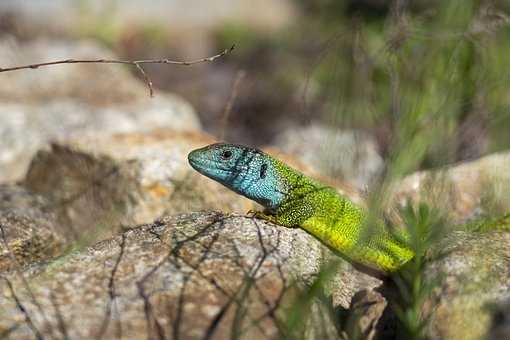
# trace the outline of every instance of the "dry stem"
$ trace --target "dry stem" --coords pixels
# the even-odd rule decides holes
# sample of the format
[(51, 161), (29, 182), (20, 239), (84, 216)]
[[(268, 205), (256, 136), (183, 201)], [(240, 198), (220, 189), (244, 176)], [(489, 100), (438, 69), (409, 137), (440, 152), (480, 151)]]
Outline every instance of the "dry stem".
[(221, 57), (233, 51), (236, 45), (232, 45), (230, 48), (225, 50), (220, 53), (213, 56), (190, 61), (176, 61), (168, 59), (127, 60), (105, 59), (69, 59), (46, 62), (5, 68), (0, 68), (0, 72), (6, 72), (24, 69), (36, 69), (40, 67), (62, 64), (87, 63), (108, 63), (134, 65), (141, 74), (145, 82), (148, 87), (150, 96), (153, 97), (153, 83), (141, 65), (146, 64), (168, 64), (189, 66), (200, 63), (208, 62), (212, 62)]

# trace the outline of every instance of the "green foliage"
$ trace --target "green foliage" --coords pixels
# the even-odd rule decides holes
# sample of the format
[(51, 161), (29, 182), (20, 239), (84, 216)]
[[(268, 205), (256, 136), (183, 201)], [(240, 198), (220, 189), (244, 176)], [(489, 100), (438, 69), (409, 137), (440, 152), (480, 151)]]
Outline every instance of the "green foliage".
[[(379, 22), (361, 20), (352, 29), (352, 22), (347, 21), (341, 27), (350, 37), (341, 42), (337, 49), (342, 51), (343, 65), (338, 66), (336, 61), (325, 62), (322, 66), (326, 75), (336, 68), (340, 68), (342, 82), (334, 90), (338, 94), (328, 112), (339, 117), (344, 124), (388, 124), (392, 127), (393, 135), (390, 141), (390, 156), (396, 176), (412, 171), (421, 166), (437, 166), (457, 160), (462, 150), (461, 130), (468, 117), (479, 117), (481, 126), (488, 124), (487, 113), (493, 107), (506, 106), (505, 98), (491, 95), (491, 91), (502, 90), (500, 80), (508, 75), (508, 71), (490, 60), (504, 55), (502, 47), (509, 44), (508, 33), (490, 31), (484, 17), (486, 8), (481, 8), (475, 1), (444, 1), (435, 9), (436, 15), (397, 11), (387, 18), (384, 26)], [(329, 84), (321, 80), (327, 90)]]
[(433, 288), (441, 283), (438, 281), (427, 281), (424, 276), (424, 272), (427, 262), (427, 254), (432, 247), (444, 234), (445, 227), (444, 222), (437, 211), (432, 210), (426, 204), (422, 204), (415, 208), (409, 205), (402, 212), (402, 216), (409, 236), (408, 243), (415, 253), (415, 257), (410, 261), (398, 272), (392, 276), (393, 281), (396, 285), (398, 289), (398, 294), (394, 297), (390, 299), (389, 303), (398, 318), (397, 336), (402, 339), (425, 339), (425, 328), (429, 320), (430, 314), (424, 312), (424, 306), (426, 301), (431, 298), (431, 293)]

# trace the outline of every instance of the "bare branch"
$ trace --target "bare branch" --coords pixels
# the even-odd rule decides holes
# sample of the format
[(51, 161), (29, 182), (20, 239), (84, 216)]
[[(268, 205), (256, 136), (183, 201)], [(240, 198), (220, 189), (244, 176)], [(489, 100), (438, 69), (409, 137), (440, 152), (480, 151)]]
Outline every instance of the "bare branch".
[(153, 84), (151, 80), (148, 76), (144, 69), (139, 65), (141, 64), (136, 63), (135, 65), (142, 75), (145, 82), (148, 87), (149, 91), (149, 96), (152, 97), (153, 97)]
[(229, 48), (216, 55), (195, 60), (187, 61), (178, 61), (166, 59), (128, 60), (104, 59), (67, 59), (26, 65), (3, 68), (0, 67), (0, 72), (7, 72), (25, 69), (36, 69), (47, 66), (62, 64), (89, 63), (102, 63), (123, 64), (135, 66), (143, 77), (145, 82), (148, 87), (150, 96), (153, 97), (153, 86), (152, 82), (141, 65), (146, 64), (167, 64), (189, 66), (200, 63), (211, 62), (233, 51), (236, 45), (233, 45)]
[(109, 281), (108, 286), (108, 292), (109, 298), (106, 307), (106, 312), (99, 332), (97, 338), (102, 339), (107, 331), (112, 314), (112, 310), (115, 306), (115, 300), (117, 296), (116, 292), (115, 283), (115, 276), (118, 270), (119, 265), (123, 257), (126, 245), (126, 234), (122, 232), (121, 236), (120, 251), (115, 263), (111, 272)]
[(70, 339), (67, 328), (66, 324), (65, 324), (63, 316), (58, 305), (58, 303), (56, 300), (55, 293), (51, 290), (49, 297), (54, 309), (55, 309), (55, 315), (58, 325), (58, 327), (64, 340), (68, 340)]
[[(26, 278), (22, 272), (21, 266), (16, 258), (7, 241), (6, 234), (4, 229), (5, 227), (0, 223), (0, 237), (5, 249), (6, 249), (7, 253), (14, 265), (14, 272), (18, 275), (32, 302), (36, 306), (40, 313), (43, 319), (48, 326), (48, 328), (53, 336), (53, 328), (49, 326), (50, 324), (44, 310), (41, 305), (37, 300), (34, 294), (31, 289), (29, 284)], [(7, 280), (7, 278), (4, 278), (7, 282), (11, 290), (17, 304), (19, 305), (19, 302), (17, 298), (14, 294), (13, 286), (10, 281)], [(22, 312), (25, 313), (24, 309), (19, 307)]]
[(11, 295), (15, 302), (18, 309), (23, 315), (25, 320), (24, 320), (28, 327), (30, 328), (34, 335), (37, 340), (43, 340), (44, 338), (42, 334), (35, 325), (30, 316), (26, 308), (22, 303), (16, 294), (13, 286), (11, 282), (6, 278), (4, 278), (5, 282), (6, 282), (9, 289)]

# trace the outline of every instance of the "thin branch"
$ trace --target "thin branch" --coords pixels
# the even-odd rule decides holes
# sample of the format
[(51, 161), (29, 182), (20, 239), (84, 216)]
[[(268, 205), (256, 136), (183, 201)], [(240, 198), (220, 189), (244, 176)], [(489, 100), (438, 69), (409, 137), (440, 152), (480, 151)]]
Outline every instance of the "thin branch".
[(146, 64), (167, 64), (189, 66), (200, 63), (212, 62), (221, 57), (232, 52), (236, 45), (232, 45), (229, 49), (226, 49), (220, 53), (213, 56), (189, 61), (178, 61), (166, 59), (128, 60), (104, 59), (105, 58), (97, 59), (67, 59), (33, 64), (3, 68), (0, 67), (0, 72), (7, 72), (25, 69), (36, 69), (40, 67), (62, 64), (89, 63), (102, 63), (125, 64), (135, 66), (141, 74), (149, 90), (149, 93), (152, 98), (153, 94), (153, 84), (145, 71), (141, 65)]
[(149, 96), (152, 97), (153, 97), (154, 90), (153, 89), (153, 84), (151, 80), (145, 71), (140, 65), (141, 64), (136, 63), (135, 65), (141, 74), (145, 82), (148, 87), (149, 91)]
[(50, 300), (55, 310), (55, 315), (58, 325), (58, 327), (61, 333), (64, 340), (69, 340), (70, 338), (68, 333), (66, 323), (65, 325), (64, 319), (57, 302), (56, 299), (55, 294), (52, 290), (50, 293)]
[(23, 315), (25, 320), (25, 322), (29, 328), (30, 328), (34, 335), (37, 340), (43, 340), (44, 338), (42, 334), (37, 328), (30, 317), (28, 312), (24, 305), (22, 304), (20, 300), (16, 294), (13, 286), (11, 282), (6, 278), (4, 278), (5, 282), (6, 282), (9, 289), (12, 297), (13, 298), (18, 309)]
[[(14, 266), (13, 270), (17, 274), (20, 279), (30, 298), (39, 311), (43, 319), (48, 326), (51, 335), (53, 335), (53, 328), (49, 326), (50, 324), (44, 310), (41, 305), (37, 300), (34, 294), (31, 289), (29, 284), (25, 276), (23, 275), (21, 267), (15, 255), (11, 249), (7, 240), (4, 228), (5, 228), (0, 222), (0, 237), (5, 249), (6, 249), (8, 255)], [(18, 303), (18, 297), (14, 296), (14, 292), (12, 284), (4, 277), (12, 291), (13, 295), (15, 298), (17, 305)], [(22, 307), (20, 310), (24, 312)]]
[(120, 250), (118, 256), (111, 272), (109, 281), (108, 286), (108, 294), (109, 298), (106, 307), (106, 312), (99, 332), (97, 338), (102, 339), (107, 331), (112, 314), (112, 310), (115, 306), (115, 300), (117, 296), (116, 292), (115, 281), (115, 276), (118, 270), (119, 265), (124, 255), (125, 250), (126, 246), (126, 234), (122, 232), (121, 237), (122, 237), (120, 245), (119, 244)]

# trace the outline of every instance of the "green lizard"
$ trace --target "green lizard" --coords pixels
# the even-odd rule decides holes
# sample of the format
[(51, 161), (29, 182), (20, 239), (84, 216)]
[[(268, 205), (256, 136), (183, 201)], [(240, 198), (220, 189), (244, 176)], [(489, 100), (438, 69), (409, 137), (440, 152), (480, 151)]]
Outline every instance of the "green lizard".
[(189, 164), (200, 173), (257, 202), (267, 209), (263, 212), (255, 212), (256, 216), (287, 227), (301, 227), (327, 245), (353, 260), (369, 267), (389, 272), (395, 271), (414, 256), (413, 251), (405, 245), (402, 239), (398, 239), (386, 230), (382, 222), (368, 226), (366, 213), (347, 198), (342, 196), (334, 189), (314, 180), (259, 150), (240, 145), (217, 143), (192, 151), (188, 156)]

